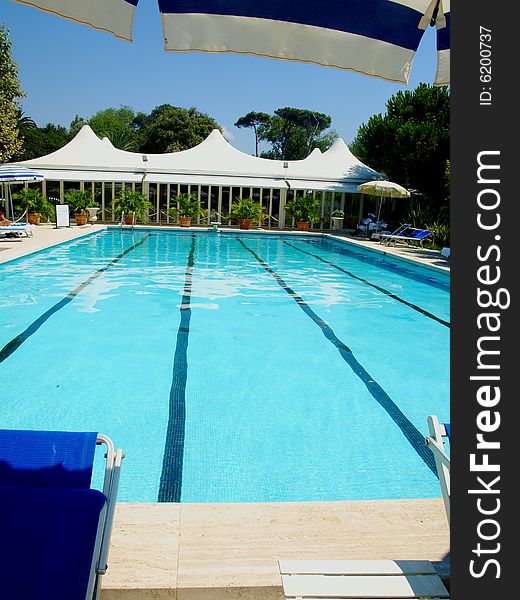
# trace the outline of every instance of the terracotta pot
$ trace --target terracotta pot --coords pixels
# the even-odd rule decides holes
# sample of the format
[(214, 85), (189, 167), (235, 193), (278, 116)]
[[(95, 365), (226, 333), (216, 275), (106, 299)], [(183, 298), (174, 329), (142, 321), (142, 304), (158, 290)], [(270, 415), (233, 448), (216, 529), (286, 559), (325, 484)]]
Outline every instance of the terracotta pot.
[(298, 230), (304, 231), (308, 231), (310, 223), (307, 221), (297, 221), (296, 224)]
[(133, 225), (133, 215), (131, 214), (124, 216), (124, 220), (126, 225)]
[(29, 225), (30, 224), (37, 225), (40, 223), (40, 219), (41, 217), (40, 213), (28, 213), (27, 217)]
[(80, 213), (76, 214), (75, 215), (76, 224), (79, 226), (85, 225), (87, 221), (87, 215), (83, 213), (79, 214)]
[(251, 226), (252, 220), (253, 219), (239, 219), (239, 227), (240, 229), (249, 230)]
[(183, 217), (179, 216), (179, 225), (182, 227), (190, 227), (191, 221), (191, 217)]

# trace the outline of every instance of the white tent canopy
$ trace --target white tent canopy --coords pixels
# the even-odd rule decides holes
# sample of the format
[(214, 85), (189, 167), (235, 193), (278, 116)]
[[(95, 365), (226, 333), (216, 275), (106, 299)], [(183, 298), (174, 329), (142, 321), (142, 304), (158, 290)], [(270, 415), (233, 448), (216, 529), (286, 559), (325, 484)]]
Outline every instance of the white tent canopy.
[(48, 155), (19, 163), (37, 169), (47, 180), (68, 181), (114, 181), (128, 183), (186, 183), (206, 185), (261, 187), (265, 188), (325, 190), (340, 192), (356, 192), (357, 186), (364, 182), (386, 177), (361, 163), (351, 152), (342, 139), (337, 139), (331, 148), (323, 153), (315, 149), (305, 160), (291, 161), (274, 160), (255, 157), (242, 152), (229, 144), (216, 128), (205, 140), (193, 148), (179, 152), (160, 154), (147, 154), (124, 151), (115, 148), (107, 138), (99, 139), (88, 125), (84, 125), (75, 138), (62, 148)]

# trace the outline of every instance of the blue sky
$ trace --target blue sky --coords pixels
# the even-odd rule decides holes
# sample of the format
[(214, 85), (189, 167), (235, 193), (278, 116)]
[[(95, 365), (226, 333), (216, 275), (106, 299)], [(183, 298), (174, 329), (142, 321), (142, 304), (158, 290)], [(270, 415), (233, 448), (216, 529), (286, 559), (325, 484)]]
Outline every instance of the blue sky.
[[(76, 114), (86, 118), (105, 108), (129, 105), (137, 111), (150, 112), (155, 106), (166, 103), (184, 107), (193, 106), (215, 118), (225, 131), (232, 144), (245, 152), (254, 153), (254, 138), (251, 130), (235, 128), (233, 124), (241, 116), (252, 110), (270, 113), (280, 107), (291, 106), (324, 112), (332, 117), (332, 126), (347, 143), (353, 139), (359, 126), (372, 115), (385, 111), (385, 102), (396, 92), (407, 87), (348, 71), (264, 58), (221, 54), (213, 55), (198, 53), (167, 53), (163, 51), (160, 15), (155, 0), (142, 0), (136, 11), (132, 45), (110, 35), (7, 0), (0, 0), (0, 23), (5, 23), (10, 31), (14, 59), (19, 67), (19, 75), (27, 96), (23, 103), (24, 111), (41, 126), (49, 122), (68, 126)], [(433, 83), (436, 67), (435, 30), (428, 28), (414, 61), (408, 89), (413, 89), (420, 82)]]

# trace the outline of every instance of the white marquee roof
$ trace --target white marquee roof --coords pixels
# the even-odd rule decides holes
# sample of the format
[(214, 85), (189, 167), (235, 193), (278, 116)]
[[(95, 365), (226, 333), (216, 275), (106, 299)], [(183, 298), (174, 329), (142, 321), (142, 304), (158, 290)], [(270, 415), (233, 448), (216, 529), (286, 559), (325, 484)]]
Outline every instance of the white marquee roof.
[(99, 139), (89, 126), (85, 125), (67, 145), (48, 155), (19, 163), (36, 169), (49, 180), (80, 181), (100, 181), (170, 183), (276, 188), (306, 189), (355, 192), (358, 185), (367, 181), (387, 178), (363, 164), (351, 153), (343, 140), (337, 139), (329, 150), (323, 153), (316, 149), (305, 160), (289, 161), (272, 160), (252, 156), (242, 152), (230, 145), (216, 128), (203, 142), (188, 150), (162, 154), (143, 154), (116, 149), (107, 138)]

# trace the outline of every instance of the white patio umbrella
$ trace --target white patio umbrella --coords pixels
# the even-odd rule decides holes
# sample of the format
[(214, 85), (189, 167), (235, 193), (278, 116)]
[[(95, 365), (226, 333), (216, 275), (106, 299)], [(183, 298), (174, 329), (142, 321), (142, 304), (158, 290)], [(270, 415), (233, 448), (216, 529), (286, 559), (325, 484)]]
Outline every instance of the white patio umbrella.
[(13, 164), (0, 164), (0, 184), (3, 184), (4, 192), (3, 196), (5, 200), (5, 204), (6, 216), (14, 221), (14, 211), (11, 192), (10, 188), (10, 184), (15, 183), (19, 183), (40, 181), (44, 179), (43, 175), (33, 170), (26, 167)]
[(357, 191), (361, 193), (374, 196), (378, 196), (380, 199), (377, 218), (378, 222), (380, 216), (382, 203), (385, 198), (407, 198), (411, 196), (411, 192), (399, 184), (385, 180), (374, 180), (362, 184), (357, 187)]
[[(437, 27), (438, 68), (435, 83), (441, 85), (449, 84), (449, 56), (450, 0), (328, 0), (325, 4), (307, 1), (278, 0), (158, 0), (163, 26), (164, 48), (168, 51), (228, 52), (257, 55), (280, 59), (308, 62), (351, 70), (392, 81), (407, 83), (412, 61), (425, 29), (431, 24)], [(131, 41), (134, 12), (140, 0), (13, 0), (111, 33), (117, 37)]]

